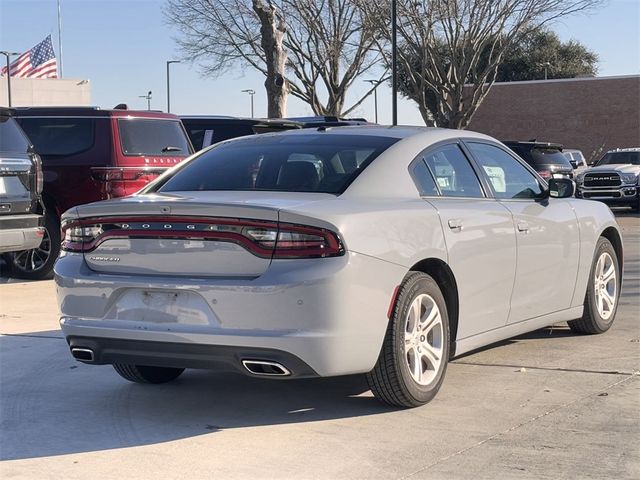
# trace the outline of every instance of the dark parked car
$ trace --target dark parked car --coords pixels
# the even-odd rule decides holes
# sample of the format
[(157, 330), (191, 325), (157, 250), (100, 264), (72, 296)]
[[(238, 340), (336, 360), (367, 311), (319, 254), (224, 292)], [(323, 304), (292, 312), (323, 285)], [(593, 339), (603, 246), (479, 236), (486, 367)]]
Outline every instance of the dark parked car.
[(44, 187), (42, 198), (45, 208), (45, 243), (52, 245), (47, 255), (41, 262), (24, 265), (19, 262), (20, 254), (10, 255), (9, 263), (14, 275), (32, 279), (46, 278), (50, 275), (60, 247), (60, 215), (71, 207), (91, 202), (129, 195), (139, 190), (167, 169), (191, 154), (193, 150), (182, 124), (177, 116), (158, 112), (142, 111), (129, 111), (123, 105), (121, 109), (103, 110), (96, 107), (32, 107), (15, 109), (16, 119), (33, 144), (36, 151), (42, 159), (44, 174)]
[(180, 117), (190, 139), (195, 149), (199, 150), (221, 141), (242, 136), (271, 132), (293, 129), (302, 128), (300, 123), (288, 120), (280, 119), (262, 119), (242, 118), (227, 116), (210, 116), (201, 115), (197, 116), (182, 116)]
[(180, 117), (196, 150), (199, 150), (224, 140), (249, 135), (295, 129), (363, 125), (370, 124), (364, 119), (348, 119), (331, 116), (302, 117), (282, 119), (264, 119), (244, 118), (225, 116), (213, 116), (199, 115), (197, 116), (184, 116)]
[(543, 179), (548, 180), (552, 178), (566, 178), (573, 179), (573, 167), (570, 162), (564, 154), (562, 145), (552, 143), (532, 141), (504, 141), (502, 142), (529, 164)]
[(29, 255), (25, 254), (18, 257), (17, 261), (25, 264), (38, 261), (49, 245), (41, 245), (44, 233), (42, 212), (40, 201), (43, 176), (39, 156), (34, 153), (30, 142), (13, 117), (10, 109), (0, 107), (0, 254), (28, 249), (32, 252)]

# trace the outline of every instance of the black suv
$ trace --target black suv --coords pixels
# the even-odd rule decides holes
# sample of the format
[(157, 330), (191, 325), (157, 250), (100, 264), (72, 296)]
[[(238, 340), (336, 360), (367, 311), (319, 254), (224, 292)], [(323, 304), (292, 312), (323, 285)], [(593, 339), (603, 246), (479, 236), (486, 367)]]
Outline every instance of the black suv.
[(280, 119), (266, 119), (244, 118), (225, 116), (216, 116), (199, 115), (195, 116), (180, 116), (182, 122), (195, 149), (199, 150), (221, 141), (242, 136), (294, 129), (309, 128), (333, 127), (355, 125), (365, 125), (370, 123), (363, 119), (350, 119), (328, 116), (303, 117)]
[(573, 168), (570, 162), (563, 153), (563, 146), (559, 144), (533, 141), (503, 141), (503, 143), (529, 164), (543, 179), (547, 180), (560, 177), (573, 179)]
[[(0, 106), (0, 254), (11, 254), (16, 255), (15, 261), (22, 263), (39, 263), (51, 246), (42, 243), (44, 233), (42, 211), (40, 199), (43, 183), (43, 176), (39, 156), (35, 154), (27, 137), (14, 119), (12, 110)], [(28, 249), (20, 254), (11, 253)]]

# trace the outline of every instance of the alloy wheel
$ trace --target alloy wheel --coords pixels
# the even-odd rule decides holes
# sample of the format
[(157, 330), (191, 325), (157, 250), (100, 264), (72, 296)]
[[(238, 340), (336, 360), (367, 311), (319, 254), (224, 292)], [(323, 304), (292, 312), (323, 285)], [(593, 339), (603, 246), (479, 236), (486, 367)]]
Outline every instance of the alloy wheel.
[(425, 386), (430, 384), (436, 378), (443, 360), (444, 347), (443, 342), (443, 326), (441, 313), (435, 301), (430, 295), (420, 294), (413, 301), (406, 316), (404, 334), (404, 346), (405, 360), (414, 381), (420, 385)]

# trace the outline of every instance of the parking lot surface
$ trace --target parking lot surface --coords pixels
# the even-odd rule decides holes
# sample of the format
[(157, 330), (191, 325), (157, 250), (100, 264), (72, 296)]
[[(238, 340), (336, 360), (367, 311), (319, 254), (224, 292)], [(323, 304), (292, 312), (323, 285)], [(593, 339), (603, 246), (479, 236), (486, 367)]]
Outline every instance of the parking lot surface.
[(88, 366), (73, 360), (59, 330), (53, 281), (22, 283), (4, 278), (0, 287), (0, 477), (9, 479), (166, 478), (178, 479), (345, 478), (437, 479), (442, 478), (505, 479), (532, 478), (640, 478), (640, 226), (640, 216), (631, 214), (618, 215), (625, 242), (625, 280), (615, 325), (604, 336), (575, 336), (563, 325), (520, 336), (452, 361), (442, 389), (433, 402), (421, 408), (403, 410), (383, 406), (373, 398), (361, 376), (313, 380), (271, 381), (191, 369), (171, 384), (146, 386), (127, 383), (108, 366)]

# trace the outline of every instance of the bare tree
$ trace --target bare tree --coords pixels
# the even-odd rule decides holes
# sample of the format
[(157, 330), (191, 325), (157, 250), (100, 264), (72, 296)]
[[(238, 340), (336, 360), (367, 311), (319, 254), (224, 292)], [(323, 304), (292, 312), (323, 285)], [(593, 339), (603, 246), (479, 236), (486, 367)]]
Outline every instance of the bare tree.
[(373, 91), (373, 87), (350, 105), (345, 106), (348, 89), (359, 76), (369, 72), (381, 62), (382, 55), (374, 48), (373, 24), (363, 21), (362, 11), (351, 0), (279, 0), (277, 4), (270, 0), (168, 0), (165, 12), (166, 19), (179, 30), (178, 45), (184, 56), (198, 64), (204, 74), (217, 77), (233, 66), (249, 67), (262, 73), (266, 76), (265, 85), (269, 99), (269, 117), (286, 116), (286, 94), (290, 93), (308, 104), (316, 115), (346, 115), (355, 109)]
[[(521, 36), (558, 18), (589, 9), (601, 3), (601, 0), (397, 0), (398, 68), (402, 82), (400, 88), (403, 94), (416, 102), (426, 124), (452, 128), (465, 128), (493, 84), (505, 53)], [(389, 0), (358, 0), (367, 18), (376, 25), (378, 48), (384, 54), (387, 65), (391, 63), (388, 45), (390, 41), (389, 14)]]

